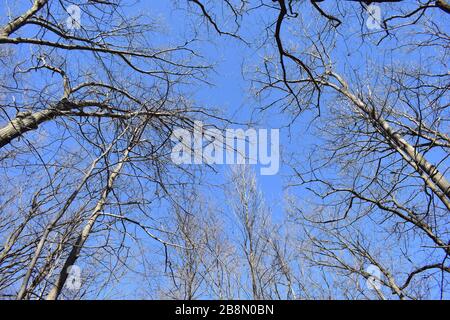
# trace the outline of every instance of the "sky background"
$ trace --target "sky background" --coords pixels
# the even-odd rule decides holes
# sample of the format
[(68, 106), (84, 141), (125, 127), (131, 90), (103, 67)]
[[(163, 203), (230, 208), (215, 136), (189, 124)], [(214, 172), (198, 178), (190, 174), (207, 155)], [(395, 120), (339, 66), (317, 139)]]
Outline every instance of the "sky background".
[[(229, 36), (218, 36), (200, 17), (194, 18), (186, 12), (186, 7), (176, 1), (137, 1), (123, 12), (132, 16), (141, 14), (155, 19), (164, 32), (153, 40), (156, 45), (178, 44), (191, 37), (194, 27), (203, 22), (203, 30), (210, 30), (197, 35), (198, 41), (193, 45), (203, 56), (205, 61), (214, 63), (214, 71), (209, 73), (207, 80), (211, 85), (197, 85), (186, 88), (197, 105), (217, 108), (225, 117), (230, 118), (238, 123), (251, 123), (254, 128), (280, 128), (280, 151), (284, 159), (280, 161), (280, 173), (273, 176), (260, 176), (257, 165), (255, 169), (261, 189), (265, 196), (267, 204), (270, 208), (275, 222), (281, 221), (285, 212), (284, 208), (285, 186), (292, 171), (283, 161), (295, 158), (300, 162), (317, 141), (312, 131), (308, 130), (314, 116), (314, 112), (306, 112), (291, 125), (289, 116), (280, 114), (278, 108), (272, 108), (261, 114), (258, 110), (262, 103), (253, 96), (250, 79), (253, 71), (267, 55), (273, 55), (273, 51), (264, 47), (258, 47), (255, 43), (261, 43), (265, 38), (263, 26), (276, 20), (277, 11), (269, 8), (263, 8), (250, 15), (246, 15), (243, 20), (240, 33), (243, 39), (255, 42), (250, 46)], [(396, 50), (397, 63), (404, 63), (409, 65), (427, 63), (427, 56), (422, 57), (422, 51), (399, 50), (396, 39), (390, 39), (377, 46), (370, 38), (363, 38), (365, 17), (358, 4), (344, 4), (349, 11), (348, 20), (340, 27), (336, 47), (332, 54), (333, 60), (341, 62), (336, 66), (339, 72), (350, 74), (371, 75), (371, 64), (392, 63), (392, 49)], [(213, 197), (216, 203), (227, 203), (227, 196), (211, 185), (220, 185), (228, 182), (228, 167), (224, 165), (215, 166), (217, 173), (208, 172), (205, 179), (210, 185), (199, 186), (199, 191)], [(139, 290), (140, 284), (133, 283), (134, 275), (130, 274), (122, 279), (111, 292), (105, 292), (104, 296), (121, 296), (138, 297), (143, 293)], [(1, 23), (3, 24), (9, 13), (4, 10), (9, 7), (14, 8), (13, 16), (29, 7), (29, 1), (16, 1), (4, 0), (5, 5), (0, 8)], [(323, 116), (327, 117), (327, 104), (333, 104), (333, 98), (325, 94), (321, 112)], [(219, 20), (224, 29), (233, 30), (232, 20)], [(286, 46), (303, 45), (294, 42), (298, 39), (286, 37)], [(263, 100), (263, 104), (277, 98), (277, 92)], [(324, 8), (335, 6), (335, 2), (329, 1), (323, 4)], [(45, 128), (49, 133), (55, 128), (49, 122)], [(289, 32), (296, 33), (295, 26), (289, 24)], [(319, 22), (311, 20), (304, 23), (313, 25)], [(382, 5), (383, 10), (388, 10), (390, 4)], [(405, 0), (405, 9), (412, 3)], [(432, 54), (435, 49), (430, 47), (428, 54)], [(199, 9), (191, 5), (190, 9), (194, 11)], [(245, 128), (235, 124), (232, 128)], [(170, 209), (162, 205), (161, 210)], [(79, 62), (84, 62), (81, 55)], [(21, 48), (26, 51), (31, 48)], [(302, 195), (301, 190), (296, 193)], [(434, 156), (430, 155), (432, 161)]]

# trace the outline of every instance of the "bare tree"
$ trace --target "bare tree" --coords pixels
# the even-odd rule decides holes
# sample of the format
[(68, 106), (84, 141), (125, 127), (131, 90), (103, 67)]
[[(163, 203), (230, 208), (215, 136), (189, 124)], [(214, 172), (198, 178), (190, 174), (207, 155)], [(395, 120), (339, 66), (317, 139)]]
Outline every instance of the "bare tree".
[[(449, 119), (448, 29), (445, 23), (450, 12), (448, 1), (372, 1), (383, 8), (383, 19), (375, 19), (375, 28), (366, 28), (369, 1), (299, 1), (290, 0), (226, 1), (219, 3), (200, 0), (176, 1), (175, 6), (186, 11), (194, 29), (176, 44), (155, 18), (131, 15), (128, 1), (70, 1), (34, 0), (7, 10), (9, 15), (0, 22), (0, 174), (0, 295), (6, 298), (29, 299), (71, 299), (107, 295), (129, 273), (154, 282), (142, 291), (153, 296), (175, 299), (219, 298), (290, 299), (332, 298), (399, 299), (446, 298), (448, 293), (450, 244)], [(198, 170), (171, 162), (171, 135), (176, 128), (193, 129), (195, 119), (207, 120), (212, 127), (230, 121), (211, 108), (197, 106), (189, 86), (207, 83), (207, 73), (215, 61), (204, 61), (196, 41), (204, 39), (242, 44), (255, 51), (245, 62), (245, 74), (251, 77), (250, 89), (264, 114), (280, 114), (293, 141), (285, 161), (293, 169), (288, 184), (290, 195), (282, 225), (276, 223), (251, 167), (235, 166), (223, 194), (229, 203), (215, 203), (213, 191), (198, 190), (208, 166)], [(65, 290), (72, 266), (82, 267), (82, 289), (75, 291)]]
[[(165, 246), (164, 235), (153, 234), (149, 227), (152, 198), (174, 202), (170, 190), (182, 185), (189, 186), (193, 177), (170, 161), (171, 144), (170, 137), (175, 127), (191, 128), (195, 119), (210, 117), (209, 109), (198, 108), (184, 95), (182, 87), (197, 81), (203, 81), (208, 67), (202, 64), (190, 46), (191, 38), (179, 45), (167, 42), (164, 46), (153, 44), (154, 37), (162, 32), (149, 17), (135, 17), (126, 12), (126, 1), (105, 2), (95, 1), (77, 3), (82, 15), (79, 27), (69, 23), (71, 1), (36, 1), (28, 8), (10, 8), (12, 15), (0, 28), (1, 61), (2, 65), (0, 137), (2, 180), (13, 185), (5, 193), (2, 205), (7, 213), (2, 215), (0, 274), (1, 289), (5, 296), (21, 299), (55, 299), (61, 297), (80, 298), (87, 292), (82, 290), (75, 294), (63, 290), (70, 266), (77, 264), (85, 266), (86, 273), (94, 263), (109, 276), (84, 275), (85, 290), (89, 288), (88, 280), (99, 285), (92, 294), (101, 289), (98, 278), (111, 282), (120, 267), (109, 268), (105, 265), (108, 258), (127, 270), (127, 237), (138, 238), (128, 232), (128, 225), (138, 226), (153, 240)], [(11, 179), (19, 171), (36, 183)], [(18, 214), (13, 214), (18, 203), (25, 203)]]

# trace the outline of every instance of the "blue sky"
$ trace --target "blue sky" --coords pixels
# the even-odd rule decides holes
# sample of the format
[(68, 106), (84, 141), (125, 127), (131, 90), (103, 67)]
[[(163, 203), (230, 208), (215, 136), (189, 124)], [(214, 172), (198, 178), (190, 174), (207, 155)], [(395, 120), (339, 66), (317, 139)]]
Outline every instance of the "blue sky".
[[(168, 1), (137, 1), (136, 5), (125, 10), (125, 14), (134, 15), (138, 14), (147, 15), (160, 22), (161, 29), (166, 30), (164, 34), (153, 39), (156, 45), (178, 44), (191, 37), (193, 24), (205, 23), (200, 29), (205, 32), (197, 35), (198, 41), (193, 45), (202, 55), (205, 61), (214, 64), (214, 71), (210, 72), (207, 81), (213, 85), (203, 85), (187, 86), (186, 91), (190, 93), (197, 105), (216, 108), (226, 117), (240, 123), (253, 123), (256, 128), (281, 128), (280, 145), (281, 153), (288, 158), (293, 154), (299, 162), (303, 161), (308, 149), (312, 147), (316, 139), (308, 127), (315, 114), (307, 111), (288, 128), (286, 126), (292, 118), (287, 115), (281, 115), (276, 107), (261, 113), (257, 111), (261, 103), (252, 95), (250, 78), (253, 70), (266, 55), (272, 55), (273, 51), (264, 47), (250, 46), (240, 41), (225, 35), (219, 37), (213, 29), (201, 18), (194, 18)], [(360, 76), (371, 75), (372, 71), (369, 65), (393, 61), (392, 49), (397, 49), (398, 42), (391, 38), (377, 46), (375, 39), (365, 38), (366, 44), (362, 46), (362, 31), (364, 27), (364, 17), (356, 4), (346, 4), (351, 13), (335, 35), (336, 47), (332, 54), (333, 61), (340, 61), (336, 66), (337, 70), (350, 75), (355, 74)], [(281, 221), (284, 211), (285, 178), (292, 174), (292, 170), (281, 161), (280, 174), (272, 176), (258, 176), (258, 180), (275, 221)], [(276, 20), (277, 11), (266, 8), (244, 17), (240, 35), (246, 40), (261, 42), (264, 37), (264, 22)], [(432, 52), (432, 47), (423, 58), (423, 51), (396, 50), (394, 63), (409, 65), (422, 63)], [(224, 164), (216, 167), (218, 174), (208, 173), (204, 179), (213, 185), (225, 183), (228, 169)], [(226, 203), (226, 196), (216, 189), (206, 186), (199, 188), (218, 203)], [(130, 282), (119, 285), (121, 293), (135, 294), (136, 285)], [(321, 112), (326, 118), (328, 105), (334, 102), (332, 96), (325, 94)], [(15, 13), (21, 12), (29, 6), (28, 1), (14, 1), (21, 3), (14, 7)], [(304, 45), (288, 35), (285, 39), (287, 45)], [(225, 29), (232, 26), (231, 20), (221, 20)], [(1, 24), (6, 18), (4, 10), (6, 6), (0, 8)], [(295, 25), (291, 24), (285, 28), (295, 34)], [(276, 98), (278, 93), (272, 93), (265, 102)], [(45, 128), (50, 132), (55, 128), (50, 122)], [(324, 8), (335, 6), (334, 2), (323, 4)], [(314, 24), (318, 21), (306, 21), (305, 24)], [(383, 5), (383, 9), (388, 9), (390, 5)], [(21, 50), (30, 50), (25, 45)], [(84, 60), (81, 54), (79, 62)], [(375, 79), (367, 83), (374, 84)], [(302, 197), (301, 191), (295, 191)], [(240, 128), (237, 124), (232, 128)], [(190, 7), (195, 11), (197, 7)], [(409, 5), (406, 0), (405, 7)]]

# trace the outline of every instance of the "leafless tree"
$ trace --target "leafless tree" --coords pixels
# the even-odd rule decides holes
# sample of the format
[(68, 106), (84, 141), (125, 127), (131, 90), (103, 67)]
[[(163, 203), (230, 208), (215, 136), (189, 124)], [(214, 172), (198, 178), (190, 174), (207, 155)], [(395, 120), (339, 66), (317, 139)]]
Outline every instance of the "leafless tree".
[[(174, 128), (191, 128), (194, 120), (211, 116), (207, 109), (194, 107), (181, 88), (197, 81), (204, 81), (207, 68), (189, 46), (194, 39), (188, 39), (180, 45), (169, 43), (159, 46), (151, 40), (163, 32), (150, 17), (134, 17), (124, 10), (128, 4), (123, 1), (95, 1), (74, 3), (70, 1), (46, 1), (36, 0), (28, 7), (9, 8), (10, 15), (0, 28), (1, 61), (2, 65), (0, 136), (2, 179), (8, 186), (2, 194), (1, 238), (0, 281), (2, 295), (22, 299), (55, 299), (59, 297), (81, 298), (85, 293), (91, 280), (100, 286), (91, 290), (101, 290), (100, 279), (110, 283), (120, 268), (127, 268), (127, 258), (130, 253), (127, 237), (139, 238), (128, 231), (129, 225), (136, 226), (154, 241), (162, 245), (168, 245), (161, 236), (152, 232), (148, 224), (153, 199), (178, 200), (171, 198), (171, 190), (181, 186), (188, 188), (193, 176), (170, 162), (171, 135)], [(71, 266), (76, 264), (86, 266), (85, 270), (100, 273), (102, 267), (107, 276), (82, 275), (86, 288), (75, 294), (63, 289)], [(81, 9), (82, 19), (78, 29), (67, 21), (73, 3)], [(111, 268), (106, 265), (106, 259), (116, 260)], [(97, 271), (90, 268), (96, 263)]]
[[(364, 277), (368, 275), (361, 271), (362, 262), (377, 265), (388, 280), (384, 282), (399, 298), (422, 298), (433, 294), (434, 290), (420, 290), (425, 286), (429, 289), (432, 283), (438, 283), (439, 298), (444, 297), (448, 280), (447, 258), (449, 253), (448, 222), (450, 187), (448, 177), (448, 74), (448, 36), (444, 24), (448, 17), (448, 1), (434, 1), (410, 3), (399, 1), (372, 1), (383, 5), (383, 20), (376, 31), (365, 28), (367, 2), (361, 1), (343, 1), (338, 3), (323, 1), (281, 1), (242, 2), (236, 6), (245, 10), (229, 10), (227, 15), (236, 17), (240, 28), (235, 34), (245, 34), (242, 19), (248, 12), (265, 11), (273, 17), (267, 24), (261, 45), (265, 48), (265, 59), (260, 62), (251, 61), (257, 66), (254, 75), (254, 92), (263, 104), (262, 110), (278, 107), (288, 118), (290, 130), (294, 132), (296, 122), (315, 128), (314, 135), (315, 141), (306, 162), (301, 151), (293, 156), (294, 179), (289, 186), (296, 186), (305, 202), (291, 209), (301, 217), (297, 222), (323, 234), (320, 240), (306, 233), (304, 241), (309, 239), (318, 252), (336, 258), (336, 252), (345, 251), (361, 261), (357, 267), (345, 262), (346, 271)], [(382, 227), (384, 237), (373, 239), (368, 243), (397, 239), (397, 250), (380, 263), (365, 244), (349, 242), (347, 237), (360, 235), (367, 240), (366, 233), (376, 230), (378, 225)], [(395, 267), (391, 270), (383, 264), (385, 260), (394, 261), (400, 257), (406, 261), (406, 269)], [(211, 5), (205, 19), (206, 24), (219, 15), (217, 8)], [(366, 223), (348, 232), (350, 226), (359, 221)], [(316, 200), (307, 204), (306, 191)], [(358, 33), (346, 31), (342, 28), (358, 28)], [(344, 263), (335, 259), (333, 267)], [(421, 277), (421, 281), (411, 281)]]
[[(446, 298), (448, 294), (450, 241), (449, 124), (448, 21), (449, 1), (370, 1), (383, 7), (383, 16), (374, 29), (366, 28), (369, 1), (344, 1), (245, 0), (216, 2), (199, 0), (178, 1), (173, 5), (186, 12), (193, 26), (192, 37), (186, 32), (176, 44), (157, 20), (147, 16), (132, 16), (127, 1), (71, 1), (35, 0), (7, 9), (8, 16), (0, 20), (0, 177), (2, 184), (0, 192), (0, 297), (22, 299), (76, 299), (108, 295), (128, 272), (154, 283), (143, 289), (146, 295), (174, 299), (220, 298), (287, 299), (337, 298), (400, 299)], [(251, 77), (250, 89), (264, 113), (282, 115), (294, 143), (285, 162), (293, 169), (288, 183), (289, 195), (281, 225), (274, 222), (270, 209), (250, 166), (235, 166), (226, 184), (223, 203), (213, 202), (214, 196), (200, 188), (203, 169), (175, 165), (170, 158), (172, 148), (171, 135), (176, 128), (193, 129), (195, 119), (210, 121), (215, 126), (230, 121), (209, 107), (198, 107), (191, 94), (191, 85), (207, 84), (207, 74), (214, 62), (204, 60), (196, 43), (199, 39), (243, 44), (257, 52), (245, 61), (245, 75)], [(82, 267), (82, 289), (70, 291), (70, 271), (73, 266)], [(72, 16), (71, 4), (80, 10), (81, 21)]]

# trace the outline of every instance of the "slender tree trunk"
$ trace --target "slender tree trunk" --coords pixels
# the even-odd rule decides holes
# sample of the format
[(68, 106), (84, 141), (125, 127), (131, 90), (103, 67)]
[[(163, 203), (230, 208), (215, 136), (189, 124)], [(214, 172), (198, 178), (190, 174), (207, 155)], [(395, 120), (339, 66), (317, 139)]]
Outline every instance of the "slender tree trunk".
[(57, 213), (53, 219), (45, 229), (43, 234), (40, 239), (36, 249), (33, 257), (29, 264), (20, 289), (17, 295), (17, 299), (20, 300), (25, 298), (29, 281), (34, 268), (38, 260), (50, 233), (55, 227), (56, 225), (64, 215), (79, 193), (91, 175), (97, 164), (100, 160), (102, 158), (111, 150), (112, 143), (103, 154), (99, 157), (94, 160), (88, 171), (79, 185), (71, 194), (61, 210)]
[(412, 167), (423, 179), (433, 192), (450, 211), (450, 184), (443, 174), (432, 164), (415, 148), (410, 144), (399, 134), (392, 129), (387, 121), (373, 109), (349, 91), (347, 83), (337, 74), (332, 74), (340, 83), (343, 87), (338, 87), (330, 83), (326, 83), (350, 99), (357, 108), (360, 113), (370, 121), (374, 127), (386, 140)]
[(129, 159), (129, 154), (134, 145), (132, 143), (124, 152), (122, 157), (110, 175), (106, 186), (102, 193), (100, 198), (86, 224), (79, 235), (68, 256), (65, 261), (61, 270), (53, 287), (50, 291), (46, 298), (48, 300), (56, 300), (61, 292), (62, 289), (68, 276), (68, 270), (70, 266), (74, 265), (79, 256), (80, 252), (88, 238), (97, 219), (102, 212), (115, 181), (119, 175), (124, 165)]

